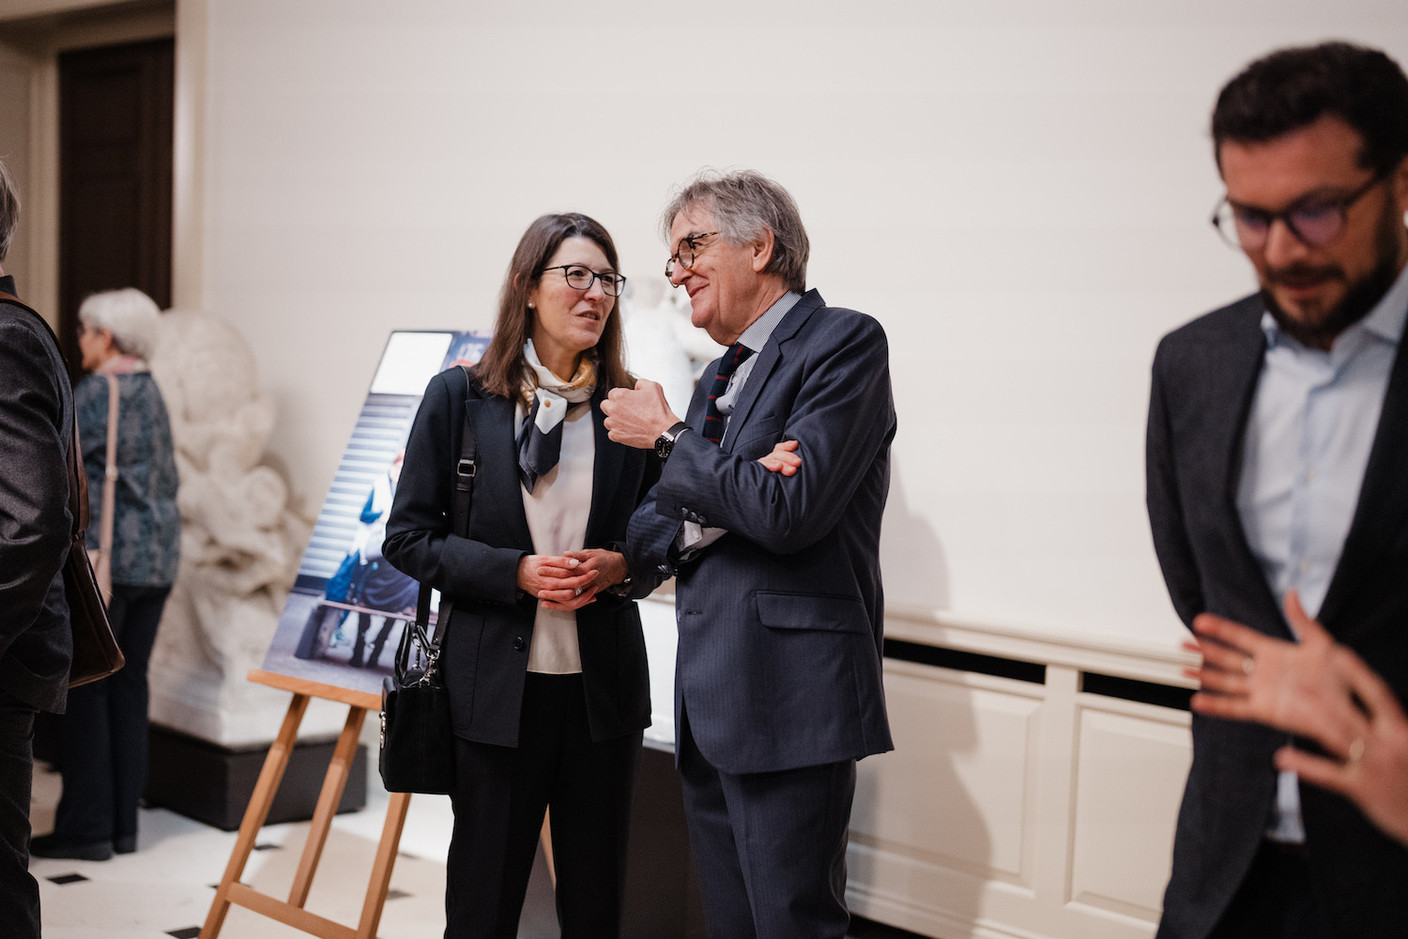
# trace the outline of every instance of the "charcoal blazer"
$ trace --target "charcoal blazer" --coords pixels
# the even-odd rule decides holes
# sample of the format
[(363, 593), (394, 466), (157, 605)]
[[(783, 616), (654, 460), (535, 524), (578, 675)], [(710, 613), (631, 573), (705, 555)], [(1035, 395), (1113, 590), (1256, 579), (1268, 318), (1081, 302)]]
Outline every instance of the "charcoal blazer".
[[(631, 521), (629, 544), (632, 565), (677, 575), (676, 608), (679, 631), (676, 684), (676, 740), (685, 710), (699, 752), (717, 768), (735, 774), (791, 769), (857, 758), (892, 749), (881, 680), (883, 597), (877, 550), (890, 470), (889, 448), (896, 429), (885, 334), (875, 319), (854, 311), (828, 307), (815, 289), (804, 295), (782, 319), (756, 358), (719, 447), (692, 431), (680, 435), (654, 489)], [(727, 529), (727, 535), (681, 564), (670, 547), (685, 520)], [(794, 477), (769, 472), (755, 461), (784, 439), (799, 440), (800, 470)], [(688, 410), (687, 423), (702, 428), (707, 392), (701, 383)]]
[[(68, 458), (73, 435), (73, 406), (66, 365), (50, 330), (38, 314), (21, 305), (0, 300), (0, 697), (8, 696), (42, 711), (63, 712), (66, 702), (72, 640), (62, 570), (71, 543), (72, 521), (68, 507), (69, 489)], [(13, 292), (13, 279), (0, 276), (0, 291)]]
[[(534, 550), (525, 515), (517, 463), (515, 401), (485, 394), (476, 384), (467, 394), (464, 373), (456, 367), (434, 377), (428, 386), (408, 438), (405, 459), (387, 525), (383, 555), (401, 571), (440, 590), (453, 603), (442, 651), (443, 672), (448, 687), (454, 732), (469, 741), (516, 747), (522, 699), (537, 600), (518, 591), (516, 577), (518, 559)], [(596, 742), (640, 730), (650, 723), (649, 679), (640, 616), (632, 599), (603, 593), (577, 612), (578, 635), (590, 733)], [(591, 401), (595, 448), (592, 502), (583, 546), (593, 548), (624, 541), (627, 522), (659, 471), (655, 455), (609, 441), (601, 420), (601, 389)], [(460, 453), (463, 419), (466, 409), (477, 434), (478, 462), (466, 537), (450, 532), (452, 473)], [(658, 580), (646, 572), (634, 579), (638, 596), (647, 592)]]
[[(1267, 345), (1259, 323), (1264, 308), (1259, 296), (1251, 296), (1195, 320), (1162, 339), (1155, 356), (1147, 433), (1147, 505), (1155, 547), (1174, 607), (1186, 625), (1203, 611), (1222, 615), (1276, 638), (1291, 639), (1290, 630), (1242, 529), (1236, 503), (1245, 428)], [(1260, 725), (1209, 718), (1192, 715), (1194, 756), (1178, 819), (1171, 879), (1165, 896), (1160, 938), (1208, 936), (1248, 871), (1271, 817), (1277, 779), (1272, 757), (1287, 735)], [(1400, 699), (1408, 700), (1408, 398), (1408, 358), (1399, 347), (1349, 533), (1318, 617), (1335, 638), (1355, 649), (1388, 682)], [(1408, 923), (1408, 892), (1397, 887), (1408, 882), (1408, 851), (1382, 834), (1344, 798), (1304, 784), (1300, 788), (1313, 881), (1337, 934), (1348, 936), (1395, 935)]]

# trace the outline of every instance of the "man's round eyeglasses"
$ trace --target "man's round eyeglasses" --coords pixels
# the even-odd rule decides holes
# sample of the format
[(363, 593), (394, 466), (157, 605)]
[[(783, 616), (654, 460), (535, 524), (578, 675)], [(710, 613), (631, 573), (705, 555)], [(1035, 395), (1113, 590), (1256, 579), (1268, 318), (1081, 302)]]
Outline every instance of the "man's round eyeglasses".
[(578, 290), (589, 290), (595, 281), (600, 280), (604, 293), (612, 297), (619, 297), (624, 288), (627, 278), (623, 275), (612, 272), (597, 273), (583, 266), (575, 265), (560, 265), (540, 270), (540, 274), (555, 270), (563, 271), (568, 286)]
[(1225, 242), (1234, 248), (1249, 251), (1261, 250), (1267, 243), (1272, 226), (1279, 218), (1299, 241), (1311, 247), (1325, 246), (1337, 239), (1344, 230), (1349, 209), (1386, 177), (1381, 172), (1349, 194), (1334, 199), (1315, 195), (1308, 196), (1277, 212), (1240, 205), (1223, 196), (1210, 220)]
[(692, 270), (699, 248), (698, 242), (705, 238), (718, 235), (718, 231), (688, 235), (682, 238), (676, 253), (669, 258), (665, 270), (667, 278), (672, 278), (675, 274), (678, 265), (686, 270)]

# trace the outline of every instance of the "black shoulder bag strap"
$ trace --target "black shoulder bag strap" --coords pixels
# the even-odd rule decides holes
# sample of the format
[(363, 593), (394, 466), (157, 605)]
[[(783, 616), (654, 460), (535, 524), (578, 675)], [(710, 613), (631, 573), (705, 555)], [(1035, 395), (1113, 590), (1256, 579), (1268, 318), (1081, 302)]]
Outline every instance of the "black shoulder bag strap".
[[(460, 366), (466, 380), (466, 392), (460, 454), (454, 469), (454, 487), (450, 517), (452, 533), (467, 538), (473, 484), (477, 471), (477, 438), (469, 414), (468, 403), (473, 388), (467, 366)], [(443, 636), (443, 629), (448, 625), (452, 604), (447, 596), (443, 596), (433, 640), (427, 648), (433, 658), (438, 658)], [(422, 581), (417, 606), (417, 622), (427, 634), (431, 594), (431, 586)]]
[(466, 380), (466, 401), (463, 413), (463, 424), (460, 457), (456, 465), (455, 480), (455, 490), (452, 497), (452, 532), (466, 538), (468, 534), (472, 489), (477, 470), (477, 441), (468, 406), (472, 390), (470, 372), (466, 366), (460, 366)]

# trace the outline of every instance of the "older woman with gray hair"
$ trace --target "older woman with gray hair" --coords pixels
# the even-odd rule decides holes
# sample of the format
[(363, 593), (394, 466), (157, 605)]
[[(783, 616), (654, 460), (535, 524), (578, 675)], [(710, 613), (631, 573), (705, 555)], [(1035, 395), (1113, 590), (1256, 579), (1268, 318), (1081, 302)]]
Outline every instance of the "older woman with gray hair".
[(126, 289), (93, 294), (80, 307), (82, 366), (91, 373), (74, 388), (74, 403), (89, 487), (92, 524), (88, 528), (88, 549), (99, 548), (109, 433), (110, 393), (117, 395), (112, 537), (109, 559), (112, 585), (109, 616), (127, 665), (111, 677), (70, 691), (62, 728), (61, 767), (64, 784), (53, 833), (31, 840), (32, 855), (97, 860), (136, 849), (138, 801), (145, 786), (148, 757), (148, 664), (164, 606), (176, 574), (179, 555), (180, 520), (176, 500), (178, 479), (168, 416), (163, 397), (145, 362), (155, 346), (159, 311), (155, 303), (138, 289)]

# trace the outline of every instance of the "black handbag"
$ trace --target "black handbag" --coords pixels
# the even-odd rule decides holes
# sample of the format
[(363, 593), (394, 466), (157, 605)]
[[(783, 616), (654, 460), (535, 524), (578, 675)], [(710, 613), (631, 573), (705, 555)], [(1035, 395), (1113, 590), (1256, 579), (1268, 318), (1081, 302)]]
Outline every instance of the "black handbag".
[[(394, 662), (394, 676), (384, 679), (380, 723), (380, 750), (378, 766), (385, 788), (392, 792), (447, 794), (452, 790), (454, 779), (454, 749), (447, 691), (438, 668), (441, 645), (451, 614), (451, 602), (443, 597), (432, 640), (429, 625), (431, 585), (421, 582), (415, 621), (404, 628)], [(464, 418), (460, 457), (454, 469), (455, 483), (451, 514), (452, 532), (467, 535), (470, 501), (476, 469), (476, 440), (466, 407)], [(467, 396), (469, 391), (469, 370), (465, 371)]]
[[(71, 516), (71, 540), (69, 554), (62, 569), (72, 637), (72, 656), (68, 682), (71, 689), (106, 677), (123, 667), (125, 660), (111, 628), (104, 599), (86, 549), (86, 531), (89, 521), (89, 510), (86, 473), (82, 465), (82, 452), (75, 421), (68, 466), (69, 486), (68, 506)], [(58, 340), (42, 316), (9, 293), (0, 293), (0, 299), (32, 314), (43, 324), (58, 348)]]
[(106, 608), (105, 596), (92, 565), (86, 545), (86, 529), (90, 519), (87, 491), (87, 476), (81, 464), (81, 447), (76, 426), (69, 463), (69, 507), (73, 518), (70, 551), (63, 570), (66, 596), (69, 608), (72, 640), (72, 656), (69, 675), (69, 688), (77, 687), (109, 676), (125, 666), (125, 658), (112, 631)]
[(433, 641), (427, 637), (430, 586), (421, 584), (416, 621), (405, 626), (395, 657), (394, 676), (383, 680), (379, 769), (385, 788), (392, 792), (448, 794), (453, 786), (453, 749), (448, 698), (438, 667), (442, 634), (438, 623)]

